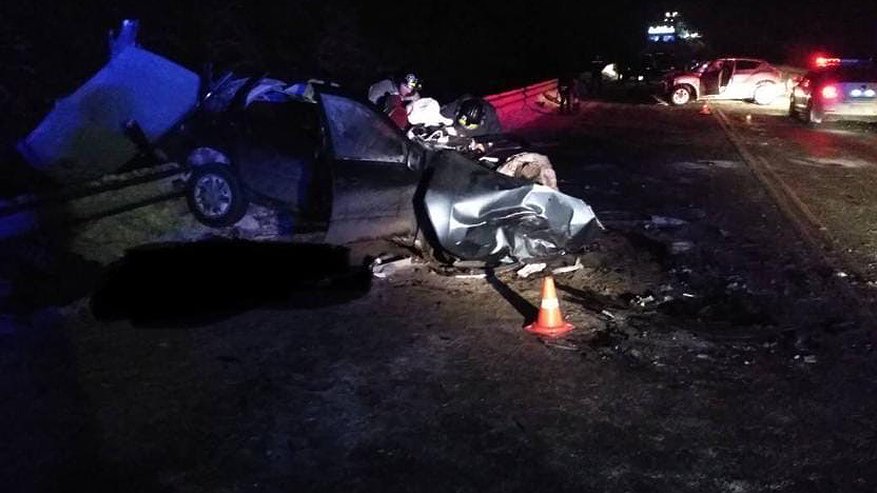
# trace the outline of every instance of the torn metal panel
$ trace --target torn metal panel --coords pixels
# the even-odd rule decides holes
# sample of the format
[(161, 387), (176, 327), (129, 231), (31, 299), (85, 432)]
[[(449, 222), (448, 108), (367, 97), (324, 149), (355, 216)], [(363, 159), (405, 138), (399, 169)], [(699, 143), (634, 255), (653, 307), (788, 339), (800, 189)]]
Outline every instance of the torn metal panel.
[(460, 259), (494, 262), (513, 260), (526, 261), (557, 256), (579, 249), (599, 224), (591, 208), (582, 201), (544, 186), (505, 176), (484, 168), (455, 152), (443, 152), (436, 156), (425, 184), (424, 203), (425, 212), (438, 242), (445, 251)]
[(139, 149), (125, 134), (125, 124), (134, 120), (151, 142), (166, 133), (194, 107), (198, 98), (199, 79), (196, 74), (164, 58), (134, 46), (129, 46), (116, 55), (93, 77), (71, 95), (59, 101), (54, 108), (27, 137), (18, 143), (18, 149), (31, 165), (60, 181), (83, 181), (116, 171), (136, 155)]

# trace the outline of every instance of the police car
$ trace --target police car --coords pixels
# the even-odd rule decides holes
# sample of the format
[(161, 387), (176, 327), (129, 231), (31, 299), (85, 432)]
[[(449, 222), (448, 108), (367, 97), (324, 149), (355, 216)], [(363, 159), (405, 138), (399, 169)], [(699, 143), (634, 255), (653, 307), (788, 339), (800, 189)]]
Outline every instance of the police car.
[(815, 61), (815, 68), (806, 74), (794, 88), (790, 96), (789, 115), (806, 123), (818, 124), (828, 120), (877, 120), (877, 64), (872, 60), (830, 58), (819, 57)]

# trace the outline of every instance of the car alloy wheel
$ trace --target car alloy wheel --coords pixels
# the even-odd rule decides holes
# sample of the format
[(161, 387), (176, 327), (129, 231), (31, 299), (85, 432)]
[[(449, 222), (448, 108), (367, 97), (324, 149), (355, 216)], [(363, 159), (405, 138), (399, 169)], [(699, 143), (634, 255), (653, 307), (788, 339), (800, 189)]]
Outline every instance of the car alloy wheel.
[(690, 89), (684, 86), (676, 86), (673, 90), (671, 96), (671, 100), (674, 105), (682, 105), (686, 104), (692, 100), (692, 94)]
[(186, 197), (189, 208), (198, 221), (210, 227), (223, 227), (230, 226), (238, 222), (246, 213), (248, 206), (248, 202), (234, 172), (229, 165), (216, 163), (197, 166), (194, 170), (190, 179)]
[(228, 182), (224, 177), (213, 174), (204, 174), (198, 178), (194, 185), (194, 197), (195, 203), (198, 209), (205, 217), (212, 218), (216, 218), (221, 217), (227, 213), (231, 206), (232, 202), (232, 195), (231, 188)]

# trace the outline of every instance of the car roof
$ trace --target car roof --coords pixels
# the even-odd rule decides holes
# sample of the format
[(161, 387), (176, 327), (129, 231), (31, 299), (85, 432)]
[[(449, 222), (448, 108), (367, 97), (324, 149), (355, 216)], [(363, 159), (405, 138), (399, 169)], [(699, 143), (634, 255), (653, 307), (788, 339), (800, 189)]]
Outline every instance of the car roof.
[(767, 63), (765, 60), (752, 58), (729, 57), (724, 57), (726, 58), (721, 58), (721, 60), (743, 61), (750, 61), (755, 62), (760, 64)]

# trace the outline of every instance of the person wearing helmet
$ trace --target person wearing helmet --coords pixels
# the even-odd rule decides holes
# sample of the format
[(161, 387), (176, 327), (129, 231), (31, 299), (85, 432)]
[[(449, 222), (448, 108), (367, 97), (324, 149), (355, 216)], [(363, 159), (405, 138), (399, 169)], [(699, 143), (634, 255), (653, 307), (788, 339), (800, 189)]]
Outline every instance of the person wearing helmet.
[(408, 73), (399, 85), (399, 94), (403, 97), (403, 101), (410, 102), (419, 100), (420, 98), (419, 90), (421, 89), (421, 82), (414, 74)]
[(472, 137), (503, 133), (495, 108), (487, 101), (467, 95), (443, 107), (441, 111), (442, 115), (453, 120), (453, 127), (457, 135), (465, 137)]
[(402, 80), (397, 82), (390, 78), (385, 79), (375, 83), (370, 86), (368, 92), (368, 99), (374, 104), (381, 107), (382, 100), (388, 96), (399, 95), (404, 102), (415, 101), (420, 98), (419, 91), (421, 87), (421, 82), (414, 74), (408, 73)]

